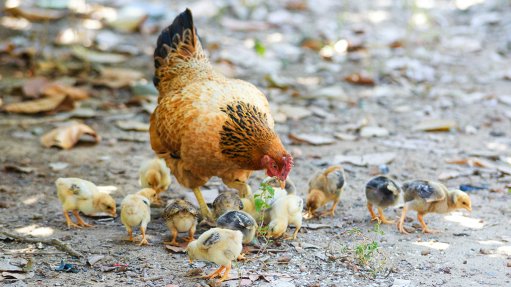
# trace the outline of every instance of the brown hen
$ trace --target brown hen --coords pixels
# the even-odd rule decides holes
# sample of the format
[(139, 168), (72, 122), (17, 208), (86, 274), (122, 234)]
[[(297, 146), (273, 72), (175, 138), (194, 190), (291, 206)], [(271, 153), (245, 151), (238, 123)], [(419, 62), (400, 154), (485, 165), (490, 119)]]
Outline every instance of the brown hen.
[(158, 105), (150, 118), (150, 136), (152, 148), (159, 157), (163, 158), (180, 184), (193, 190), (200, 206), (201, 214), (206, 218), (212, 220), (212, 216), (199, 189), (203, 185), (213, 176), (218, 176), (230, 187), (237, 189), (242, 197), (250, 195), (250, 189), (246, 183), (252, 171), (266, 169), (268, 175), (277, 177), (284, 184), (292, 166), (292, 158), (273, 129), (274, 125), (266, 96), (253, 85), (242, 80), (230, 79), (214, 71), (203, 51), (193, 21), (191, 11), (187, 9), (175, 18), (173, 23), (160, 34), (154, 54), (155, 70), (154, 83), (159, 92)]

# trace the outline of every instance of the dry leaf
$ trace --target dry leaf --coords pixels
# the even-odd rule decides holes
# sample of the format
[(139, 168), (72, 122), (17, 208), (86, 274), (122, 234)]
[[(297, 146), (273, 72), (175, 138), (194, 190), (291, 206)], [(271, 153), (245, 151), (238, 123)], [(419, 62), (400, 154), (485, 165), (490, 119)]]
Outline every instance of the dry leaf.
[(96, 143), (100, 142), (100, 137), (93, 129), (88, 126), (84, 124), (78, 123), (72, 123), (72, 124), (58, 128), (51, 131), (41, 137), (40, 141), (42, 145), (49, 148), (54, 146), (59, 147), (65, 149), (69, 149), (73, 147), (79, 140), (81, 136), (85, 134), (93, 137)]
[(445, 161), (450, 164), (467, 165), (473, 167), (489, 168), (493, 168), (497, 167), (491, 162), (487, 160), (479, 158), (472, 157), (468, 158), (450, 160)]
[(305, 143), (313, 145), (326, 145), (335, 143), (335, 139), (334, 138), (320, 135), (312, 134), (307, 134), (303, 133), (305, 134), (289, 134), (288, 137), (295, 143)]
[(119, 68), (104, 68), (99, 72), (101, 73), (100, 77), (94, 80), (93, 83), (99, 85), (103, 85), (108, 87), (114, 89), (131, 86), (133, 84), (138, 80), (143, 78), (143, 74), (140, 72), (135, 70)]
[(166, 243), (165, 248), (168, 250), (172, 251), (174, 253), (185, 253), (185, 249), (181, 247), (177, 246), (167, 245)]
[(452, 129), (457, 128), (457, 126), (456, 122), (452, 120), (434, 119), (432, 120), (427, 120), (423, 121), (411, 128), (415, 131), (439, 132), (447, 132), (451, 130)]
[(82, 88), (73, 87), (64, 85), (57, 83), (52, 83), (45, 86), (42, 92), (45, 96), (50, 97), (63, 96), (61, 95), (68, 96), (73, 100), (76, 101), (85, 99), (89, 97), (89, 95), (88, 91)]
[(24, 18), (30, 21), (49, 21), (56, 20), (60, 19), (65, 16), (65, 12), (56, 10), (36, 8), (31, 7), (16, 6), (18, 7), (9, 8), (4, 11), (13, 16), (20, 17)]
[(41, 77), (36, 77), (28, 80), (23, 84), (22, 89), (24, 95), (29, 98), (39, 98), (41, 95), (45, 87), (49, 82), (47, 78)]
[(72, 98), (64, 95), (58, 95), (58, 96), (22, 102), (8, 104), (4, 108), (5, 111), (15, 113), (36, 114), (34, 113), (48, 112), (71, 111), (74, 107), (74, 102)]
[(148, 131), (149, 129), (149, 124), (136, 121), (117, 121), (116, 124), (118, 127), (124, 130), (133, 131)]
[(364, 138), (377, 137), (385, 137), (389, 135), (389, 131), (386, 129), (381, 127), (373, 126), (365, 126), (367, 127), (363, 127), (360, 131), (360, 136)]
[(367, 85), (372, 86), (375, 84), (374, 80), (370, 77), (361, 73), (355, 73), (345, 77), (344, 80), (352, 84), (361, 85)]
[(114, 64), (123, 62), (128, 58), (125, 56), (120, 54), (108, 53), (104, 53), (90, 50), (81, 46), (73, 46), (72, 51), (73, 55), (79, 58), (84, 61), (109, 64)]
[(336, 155), (332, 161), (332, 164), (349, 163), (358, 166), (378, 165), (385, 164), (392, 162), (396, 158), (396, 153), (390, 152), (385, 153), (372, 153), (361, 155)]

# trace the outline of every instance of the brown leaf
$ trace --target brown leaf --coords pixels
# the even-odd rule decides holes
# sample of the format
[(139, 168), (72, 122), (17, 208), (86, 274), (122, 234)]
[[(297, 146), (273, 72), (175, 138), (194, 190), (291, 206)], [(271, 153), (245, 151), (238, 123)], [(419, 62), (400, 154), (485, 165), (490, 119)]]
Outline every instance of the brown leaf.
[(177, 246), (176, 246), (165, 244), (165, 248), (168, 250), (169, 250), (174, 253), (185, 253), (185, 249), (181, 247)]
[(415, 131), (440, 132), (447, 132), (457, 127), (457, 126), (456, 122), (452, 120), (436, 119), (431, 119), (429, 120), (425, 120), (419, 123), (412, 128)]
[(479, 158), (471, 157), (470, 158), (466, 158), (450, 160), (445, 161), (450, 164), (467, 165), (471, 166), (472, 167), (491, 168), (495, 168), (495, 164), (487, 160)]
[(18, 7), (9, 8), (4, 11), (13, 16), (20, 17), (24, 18), (30, 21), (49, 21), (56, 20), (60, 19), (65, 16), (65, 12), (56, 10), (30, 7), (16, 6)]
[(16, 165), (11, 164), (8, 164), (4, 165), (4, 170), (7, 172), (23, 173), (28, 174), (34, 172), (34, 169), (29, 167), (24, 167)]
[(279, 256), (281, 257), (277, 258), (277, 262), (280, 264), (287, 264), (291, 261), (291, 257), (287, 256), (283, 255), (285, 256)]
[(72, 98), (64, 95), (58, 95), (58, 96), (40, 99), (29, 101), (14, 103), (9, 104), (4, 106), (4, 110), (8, 112), (17, 113), (32, 114), (44, 112), (52, 113), (62, 111), (71, 111), (74, 107), (74, 102)]
[(203, 270), (200, 268), (194, 268), (190, 270), (186, 273), (186, 275), (184, 276), (189, 277), (193, 277), (198, 276), (203, 274)]
[(52, 83), (45, 86), (42, 92), (45, 96), (50, 97), (63, 96), (61, 95), (68, 96), (74, 101), (83, 100), (89, 97), (89, 95), (88, 91), (82, 88), (72, 87), (57, 83)]
[(135, 70), (118, 68), (103, 68), (100, 72), (100, 77), (92, 82), (98, 85), (103, 85), (108, 87), (114, 89), (131, 86), (133, 84), (138, 80), (143, 78), (143, 74), (140, 72)]
[(344, 80), (352, 84), (359, 85), (365, 85), (372, 86), (375, 84), (374, 79), (373, 79), (370, 77), (361, 73), (355, 73), (345, 77)]
[(29, 98), (39, 98), (41, 95), (45, 87), (49, 82), (47, 78), (41, 77), (36, 77), (28, 80), (23, 84), (22, 89), (24, 95)]
[(42, 145), (49, 148), (54, 146), (59, 147), (65, 149), (69, 149), (73, 147), (79, 140), (81, 136), (85, 134), (93, 137), (96, 143), (100, 142), (100, 137), (93, 129), (88, 126), (84, 124), (78, 123), (71, 123), (70, 125), (64, 126), (53, 130), (47, 133), (41, 137), (40, 141)]

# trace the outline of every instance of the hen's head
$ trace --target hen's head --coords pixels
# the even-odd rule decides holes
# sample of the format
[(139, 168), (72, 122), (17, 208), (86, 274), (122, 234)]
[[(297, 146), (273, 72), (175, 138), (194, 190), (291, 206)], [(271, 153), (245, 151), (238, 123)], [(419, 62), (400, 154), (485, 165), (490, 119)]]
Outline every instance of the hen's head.
[(292, 155), (286, 154), (282, 156), (276, 156), (264, 155), (262, 158), (262, 165), (266, 170), (267, 176), (275, 177), (284, 184), (290, 172), (293, 165), (293, 160)]

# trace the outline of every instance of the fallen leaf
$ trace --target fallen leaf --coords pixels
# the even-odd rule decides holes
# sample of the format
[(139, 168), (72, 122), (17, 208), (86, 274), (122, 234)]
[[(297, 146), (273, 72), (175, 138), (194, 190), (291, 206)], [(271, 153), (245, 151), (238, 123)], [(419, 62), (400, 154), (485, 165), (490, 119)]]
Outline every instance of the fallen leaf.
[(327, 228), (331, 228), (331, 225), (323, 224), (308, 224), (304, 226), (304, 227), (308, 229), (315, 230)]
[(389, 135), (389, 131), (386, 129), (381, 127), (373, 126), (365, 126), (367, 127), (363, 127), (360, 131), (360, 136), (364, 138), (377, 137), (385, 137)]
[(13, 103), (4, 106), (4, 111), (15, 113), (32, 114), (46, 112), (52, 113), (62, 111), (71, 111), (74, 107), (74, 102), (71, 97), (63, 95), (59, 95), (57, 96), (45, 98), (29, 101)]
[(126, 61), (127, 57), (121, 54), (107, 53), (99, 52), (88, 49), (81, 46), (73, 46), (72, 51), (73, 55), (80, 59), (84, 61), (91, 62), (107, 64), (115, 64), (120, 63)]
[(468, 165), (472, 167), (491, 168), (495, 168), (496, 167), (494, 163), (493, 163), (488, 160), (482, 159), (480, 158), (471, 157), (467, 158), (449, 160), (445, 161), (450, 164), (467, 165)]
[(185, 249), (181, 247), (178, 246), (168, 245), (166, 243), (165, 248), (168, 250), (172, 251), (174, 253), (186, 253)]
[(100, 141), (100, 137), (93, 129), (88, 126), (84, 124), (78, 123), (71, 123), (69, 125), (57, 128), (47, 133), (41, 137), (40, 141), (42, 145), (48, 148), (54, 146), (59, 147), (65, 149), (69, 149), (73, 147), (79, 140), (81, 136), (85, 134), (93, 137), (95, 142), (97, 143)]
[(464, 173), (457, 171), (445, 171), (447, 172), (442, 172), (437, 178), (442, 181), (459, 177), (463, 176), (467, 176), (473, 173), (469, 172), (471, 173), (466, 172)]
[(291, 261), (291, 257), (287, 256), (283, 255), (285, 256), (281, 256), (277, 258), (277, 263), (282, 264), (287, 264)]
[(335, 143), (335, 139), (331, 137), (320, 135), (312, 134), (308, 134), (302, 133), (304, 134), (289, 134), (288, 136), (295, 144), (305, 143), (313, 145), (326, 145)]
[(4, 260), (0, 261), (0, 271), (15, 272), (21, 272), (22, 270), (22, 268), (11, 264), (9, 262), (7, 259), (2, 259)]
[(127, 33), (139, 31), (140, 27), (145, 21), (148, 17), (147, 13), (141, 7), (133, 6), (126, 6), (117, 11), (117, 16), (115, 19), (108, 22), (108, 25), (114, 29), (121, 32)]
[(92, 255), (87, 258), (87, 263), (91, 266), (92, 266), (98, 262), (106, 256), (102, 255)]
[(346, 141), (353, 141), (357, 139), (357, 136), (352, 134), (344, 133), (335, 133), (334, 136), (338, 139)]
[(4, 164), (4, 170), (7, 172), (9, 172), (23, 173), (27, 174), (31, 173), (35, 170), (33, 168), (27, 167), (23, 167), (15, 165), (10, 164), (6, 164), (5, 166)]
[(52, 21), (60, 19), (64, 17), (66, 13), (63, 11), (54, 10), (50, 9), (46, 9), (31, 7), (20, 6), (16, 6), (11, 8), (5, 9), (5, 12), (13, 16), (20, 17), (24, 18), (30, 21), (36, 21), (34, 22), (43, 21)]
[(396, 153), (390, 152), (384, 153), (372, 153), (361, 155), (336, 155), (332, 161), (332, 164), (349, 163), (358, 166), (378, 165), (385, 164), (392, 162), (396, 158)]
[(2, 272), (2, 277), (9, 280), (23, 280), (31, 278), (36, 274), (34, 272), (24, 273), (3, 272)]
[(118, 127), (124, 130), (133, 131), (148, 131), (149, 129), (149, 124), (136, 121), (117, 121), (116, 123), (117, 127)]
[(279, 107), (279, 111), (284, 114), (287, 116), (285, 117), (295, 120), (299, 120), (303, 118), (305, 118), (312, 115), (311, 111), (303, 107), (299, 106), (285, 105), (283, 105)]
[(74, 101), (83, 100), (89, 97), (89, 93), (86, 89), (69, 86), (57, 83), (52, 83), (45, 86), (42, 92), (45, 96), (49, 97), (68, 96)]
[(102, 68), (100, 71), (100, 76), (92, 82), (97, 85), (103, 85), (108, 87), (114, 89), (131, 86), (133, 84), (138, 80), (143, 79), (143, 74), (140, 72), (135, 70), (119, 68)]
[(446, 132), (451, 130), (457, 128), (457, 124), (455, 121), (451, 120), (438, 119), (435, 119), (431, 120), (426, 120), (419, 123), (412, 128), (412, 130), (417, 131), (438, 132)]
[(190, 270), (184, 275), (187, 277), (193, 277), (198, 276), (203, 274), (203, 270), (200, 268), (194, 268)]
[(30, 79), (26, 81), (25, 82), (22, 87), (22, 91), (25, 96), (29, 98), (36, 98), (40, 97), (45, 87), (49, 82), (47, 78), (41, 77), (36, 77)]
[(375, 83), (373, 79), (367, 75), (366, 75), (362, 73), (355, 73), (345, 77), (344, 80), (349, 83), (357, 85), (362, 85), (373, 86)]

